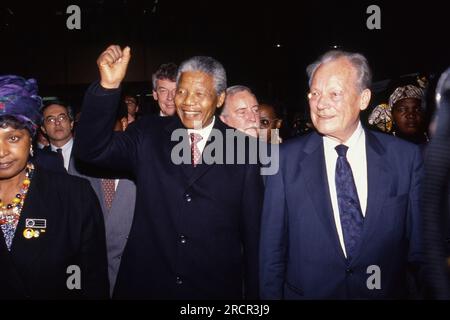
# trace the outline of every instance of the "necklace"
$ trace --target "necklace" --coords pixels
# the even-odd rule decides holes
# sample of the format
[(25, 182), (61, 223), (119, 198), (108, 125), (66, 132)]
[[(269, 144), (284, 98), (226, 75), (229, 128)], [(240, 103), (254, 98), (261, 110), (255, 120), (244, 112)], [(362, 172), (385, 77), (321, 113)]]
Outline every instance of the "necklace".
[(28, 162), (26, 169), (26, 177), (23, 181), (19, 192), (12, 201), (11, 203), (5, 204), (0, 199), (0, 225), (4, 225), (17, 226), (17, 225), (29, 187), (34, 170), (34, 165)]

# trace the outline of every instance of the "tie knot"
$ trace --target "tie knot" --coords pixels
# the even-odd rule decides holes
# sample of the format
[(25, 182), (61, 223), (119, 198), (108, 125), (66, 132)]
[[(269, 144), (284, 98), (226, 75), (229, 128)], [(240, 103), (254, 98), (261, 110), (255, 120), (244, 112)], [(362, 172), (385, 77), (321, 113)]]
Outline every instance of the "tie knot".
[(62, 154), (62, 149), (61, 148), (57, 148), (56, 150), (58, 154)]
[(337, 146), (336, 145), (335, 149), (338, 154), (338, 156), (346, 157), (346, 152), (347, 154), (348, 147), (342, 144), (341, 144)]
[(196, 133), (191, 133), (190, 136), (191, 142), (192, 144), (196, 144), (202, 140), (203, 138), (200, 134)]

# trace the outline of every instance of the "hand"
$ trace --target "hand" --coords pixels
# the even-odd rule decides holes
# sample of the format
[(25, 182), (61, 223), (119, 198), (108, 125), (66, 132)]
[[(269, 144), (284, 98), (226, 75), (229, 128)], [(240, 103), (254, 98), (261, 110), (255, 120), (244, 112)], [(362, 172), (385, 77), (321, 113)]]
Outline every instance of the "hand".
[(122, 50), (120, 46), (115, 45), (111, 45), (101, 54), (97, 60), (97, 64), (99, 69), (101, 78), (100, 85), (107, 89), (113, 89), (119, 87), (126, 74), (127, 68), (129, 62), (131, 57), (130, 52), (130, 48), (126, 47)]

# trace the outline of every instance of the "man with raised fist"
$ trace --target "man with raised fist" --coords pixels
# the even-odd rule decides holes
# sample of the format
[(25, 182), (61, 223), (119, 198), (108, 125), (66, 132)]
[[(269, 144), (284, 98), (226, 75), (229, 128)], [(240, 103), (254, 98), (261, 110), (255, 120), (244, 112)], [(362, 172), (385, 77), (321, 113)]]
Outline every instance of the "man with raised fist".
[[(227, 164), (205, 161), (205, 150), (212, 144), (211, 137), (215, 135), (214, 146), (225, 151), (225, 139), (217, 139), (217, 132), (225, 136), (225, 130), (233, 130), (214, 116), (216, 109), (221, 107), (225, 98), (226, 74), (222, 64), (210, 57), (193, 57), (182, 63), (178, 69), (175, 101), (178, 117), (144, 117), (126, 132), (114, 133), (113, 129), (116, 110), (119, 105), (121, 83), (125, 76), (130, 57), (130, 49), (112, 45), (100, 55), (97, 61), (101, 80), (90, 87), (86, 94), (81, 118), (76, 135), (75, 151), (82, 160), (112, 169), (127, 171), (136, 178), (137, 194), (135, 214), (128, 241), (122, 259), (113, 298), (174, 299), (256, 299), (258, 295), (258, 257), (259, 231), (263, 189), (258, 164)], [(180, 136), (185, 146), (181, 151), (183, 162), (178, 161), (180, 154), (172, 151), (179, 143), (176, 138)]]

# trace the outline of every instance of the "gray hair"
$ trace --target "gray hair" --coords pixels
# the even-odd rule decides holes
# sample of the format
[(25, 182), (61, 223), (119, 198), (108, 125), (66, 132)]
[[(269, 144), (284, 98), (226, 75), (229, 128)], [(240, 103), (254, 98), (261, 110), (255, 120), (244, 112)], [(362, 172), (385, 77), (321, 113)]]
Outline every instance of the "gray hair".
[(72, 107), (65, 102), (61, 100), (57, 99), (49, 99), (51, 100), (47, 100), (40, 109), (41, 117), (41, 123), (43, 124), (45, 120), (44, 116), (44, 112), (49, 106), (54, 105), (58, 105), (66, 109), (67, 114), (70, 120), (70, 121), (74, 121), (74, 113)]
[(362, 91), (370, 87), (372, 80), (372, 74), (367, 60), (362, 54), (349, 52), (338, 50), (331, 50), (322, 55), (320, 58), (308, 66), (306, 70), (309, 79), (308, 82), (310, 87), (314, 75), (317, 70), (322, 64), (337, 60), (337, 59), (344, 58), (348, 60), (356, 70), (358, 79), (357, 84), (361, 92)]
[(182, 62), (178, 70), (176, 80), (178, 87), (180, 77), (182, 73), (187, 72), (202, 72), (207, 74), (213, 77), (214, 82), (214, 86), (217, 96), (226, 91), (227, 86), (227, 82), (226, 73), (224, 68), (222, 64), (213, 58), (206, 56), (195, 56), (183, 62)]
[(175, 63), (169, 62), (171, 63), (162, 64), (155, 73), (152, 74), (152, 80), (153, 90), (157, 91), (157, 80), (168, 80), (172, 82), (176, 82), (177, 71), (178, 67)]
[(242, 85), (235, 85), (226, 89), (226, 96), (224, 104), (224, 106), (221, 111), (221, 115), (226, 115), (227, 103), (229, 98), (230, 98), (234, 95), (240, 92), (247, 92), (250, 94), (257, 100), (255, 95), (251, 90), (249, 87)]

